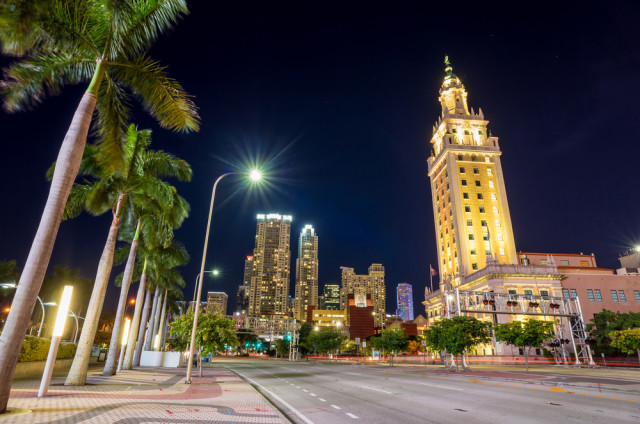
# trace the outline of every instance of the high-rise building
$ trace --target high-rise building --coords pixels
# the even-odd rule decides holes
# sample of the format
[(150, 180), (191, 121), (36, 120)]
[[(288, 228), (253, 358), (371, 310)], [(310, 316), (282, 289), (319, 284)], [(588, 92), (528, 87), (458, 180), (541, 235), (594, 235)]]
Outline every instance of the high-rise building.
[(236, 311), (235, 309), (236, 314), (244, 315), (248, 314), (249, 302), (249, 298), (250, 284), (242, 284), (238, 286), (237, 296)]
[(298, 257), (296, 261), (296, 276), (295, 289), (294, 312), (294, 318), (302, 322), (306, 321), (307, 315), (307, 306), (312, 305), (317, 308), (318, 306), (318, 237), (315, 233), (314, 228), (310, 225), (305, 225), (300, 234), (298, 248)]
[(323, 309), (328, 310), (340, 310), (340, 284), (325, 284), (323, 291)]
[(355, 274), (354, 268), (341, 267), (342, 273), (342, 287), (340, 291), (340, 309), (347, 309), (347, 298), (349, 294), (354, 294), (356, 307), (365, 307), (366, 295), (370, 295), (371, 300), (373, 304), (374, 322), (376, 327), (382, 327), (386, 319), (386, 310), (385, 308), (386, 294), (384, 267), (380, 264), (372, 264), (369, 268), (367, 275), (361, 275)]
[(207, 304), (206, 309), (208, 313), (220, 313), (225, 316), (227, 312), (228, 296), (225, 292), (207, 292)]
[(495, 257), (500, 264), (514, 264), (518, 262), (500, 158), (501, 154), (498, 138), (488, 132), (485, 118), (481, 109), (476, 112), (468, 107), (466, 90), (460, 79), (454, 74), (447, 58), (444, 80), (440, 89), (439, 99), (443, 112), (435, 124), (431, 141), (431, 154), (428, 160), (428, 174), (430, 178), (440, 274), (443, 279), (450, 279), (455, 287), (459, 282), (459, 276), (468, 274), (485, 267), (488, 258)]
[(292, 218), (288, 215), (272, 214), (258, 214), (254, 253), (249, 294), (249, 315), (260, 315), (287, 314), (287, 300), (289, 295), (290, 275), (290, 230)]
[(397, 317), (403, 321), (413, 321), (414, 317), (413, 302), (412, 285), (408, 283), (400, 283), (397, 287)]
[(243, 285), (249, 285), (251, 284), (251, 280), (253, 267), (253, 261), (254, 257), (248, 254), (245, 260), (244, 270)]

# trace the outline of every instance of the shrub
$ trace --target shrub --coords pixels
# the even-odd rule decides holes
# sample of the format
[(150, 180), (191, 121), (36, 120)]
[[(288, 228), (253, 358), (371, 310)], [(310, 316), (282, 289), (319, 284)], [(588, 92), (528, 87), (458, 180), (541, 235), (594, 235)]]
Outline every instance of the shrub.
[[(47, 358), (50, 346), (50, 340), (48, 339), (27, 335), (24, 340), (19, 358), (19, 362), (42, 361), (46, 360)], [(71, 343), (60, 343), (56, 357), (58, 359), (63, 359), (72, 358), (75, 354), (78, 345)]]

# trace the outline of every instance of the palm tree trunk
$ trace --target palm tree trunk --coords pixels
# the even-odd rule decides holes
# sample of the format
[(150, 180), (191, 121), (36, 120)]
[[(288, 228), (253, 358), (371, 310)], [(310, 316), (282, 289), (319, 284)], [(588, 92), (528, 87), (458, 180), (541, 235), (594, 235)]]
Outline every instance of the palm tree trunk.
[(123, 363), (122, 369), (127, 370), (133, 369), (132, 368), (134, 352), (137, 342), (136, 336), (138, 336), (138, 331), (140, 324), (140, 320), (145, 294), (146, 270), (147, 263), (145, 259), (145, 262), (142, 273), (136, 298), (135, 308), (130, 331), (127, 340), (127, 345), (125, 357)]
[(111, 339), (103, 373), (103, 376), (110, 376), (116, 373), (118, 361), (118, 354), (120, 350), (122, 330), (125, 309), (127, 305), (127, 300), (133, 272), (137, 251), (141, 222), (139, 219), (138, 221), (135, 234), (130, 247), (130, 251), (123, 275), (120, 294), (113, 327)]
[(168, 311), (165, 317), (166, 321), (165, 320), (166, 324), (163, 326), (163, 330), (161, 336), (161, 346), (165, 346), (166, 342), (166, 338), (168, 330), (169, 321), (171, 317), (171, 313), (172, 312)]
[(49, 192), (42, 216), (16, 291), (9, 314), (0, 338), (0, 404), (0, 413), (5, 413), (15, 368), (26, 332), (49, 262), (59, 227), (68, 197), (79, 169), (93, 112), (95, 108), (97, 88), (94, 92), (85, 92), (76, 110), (59, 152)]
[[(168, 290), (165, 290), (162, 311), (160, 315), (159, 324), (157, 330), (156, 328), (155, 337), (161, 336), (160, 335), (161, 331), (162, 333), (164, 323), (164, 319), (166, 314), (167, 298), (167, 294)], [(159, 343), (158, 346), (153, 350), (159, 350), (159, 349), (161, 345)], [(155, 343), (155, 339), (154, 337), (154, 341)]]
[(151, 350), (155, 349), (154, 345), (155, 339), (158, 329), (160, 317), (161, 307), (164, 298), (165, 297), (161, 294), (159, 298), (156, 310), (156, 313), (154, 317), (153, 325), (151, 326), (152, 330), (151, 339)]
[(150, 319), (148, 323), (147, 329), (147, 333), (145, 338), (144, 349), (142, 349), (147, 351), (151, 350), (151, 343), (153, 330), (155, 319), (157, 312), (160, 295), (160, 288), (156, 287)]
[(145, 300), (139, 327), (138, 336), (134, 353), (132, 367), (140, 365), (140, 358), (143, 345), (146, 326), (147, 321), (150, 310), (151, 296), (151, 290), (146, 290)]
[(70, 370), (64, 385), (69, 385), (76, 386), (85, 384), (90, 357), (103, 304), (113, 263), (113, 259), (119, 224), (121, 208), (124, 196), (120, 194), (114, 213), (107, 240), (100, 259), (93, 289), (84, 323), (74, 359)]

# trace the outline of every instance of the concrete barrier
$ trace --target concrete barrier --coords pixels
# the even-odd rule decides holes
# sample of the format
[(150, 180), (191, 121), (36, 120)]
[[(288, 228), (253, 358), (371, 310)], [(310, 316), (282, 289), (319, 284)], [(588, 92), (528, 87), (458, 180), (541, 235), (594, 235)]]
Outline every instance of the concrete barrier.
[(180, 366), (181, 352), (149, 351), (143, 351), (141, 355), (140, 362), (140, 366), (165, 367), (169, 367), (176, 368)]
[[(30, 379), (42, 377), (45, 367), (46, 361), (32, 361), (28, 362), (18, 362), (14, 375), (14, 380), (21, 379)], [(66, 376), (70, 368), (74, 358), (69, 358), (67, 359), (56, 359), (56, 360), (53, 372), (53, 376)], [(97, 361), (97, 357), (93, 356), (90, 359), (90, 364), (95, 364)]]

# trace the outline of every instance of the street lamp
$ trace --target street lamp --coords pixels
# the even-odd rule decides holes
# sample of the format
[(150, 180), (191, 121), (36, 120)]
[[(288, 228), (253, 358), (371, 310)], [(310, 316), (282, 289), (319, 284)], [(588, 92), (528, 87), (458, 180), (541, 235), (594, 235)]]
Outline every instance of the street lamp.
[[(44, 306), (55, 306), (58, 304), (55, 302), (42, 302), (41, 298), (37, 295), (37, 300), (38, 300), (42, 308), (42, 316), (37, 335), (37, 337), (40, 337), (43, 324), (45, 316), (45, 310)], [(0, 287), (7, 288), (15, 288), (18, 286), (14, 283), (6, 283), (4, 284), (0, 284)]]
[[(195, 302), (197, 287), (198, 289), (198, 282), (201, 275), (201, 273), (199, 273), (196, 278), (194, 289), (193, 301)], [(204, 273), (210, 273), (215, 277), (219, 276), (220, 275), (220, 271), (218, 269), (214, 269), (212, 270), (204, 271)]]
[(75, 344), (77, 340), (77, 336), (79, 328), (79, 323), (78, 319), (86, 320), (85, 319), (84, 317), (80, 317), (73, 312), (74, 311), (69, 310), (69, 315), (74, 317), (75, 319), (75, 324), (76, 324), (73, 342)]
[[(215, 195), (218, 183), (224, 178), (230, 175), (237, 175), (241, 173), (237, 172), (230, 172), (224, 174), (217, 178), (213, 185), (205, 237), (200, 272), (198, 276), (197, 292), (195, 301), (194, 316), (191, 338), (189, 349), (189, 353), (186, 377), (185, 381), (186, 385), (191, 383), (194, 350), (195, 348), (195, 341), (202, 288), (202, 284), (204, 272), (208, 242), (210, 231)], [(256, 169), (249, 171), (249, 177), (253, 182), (257, 182), (262, 179), (262, 175), (260, 171)]]

